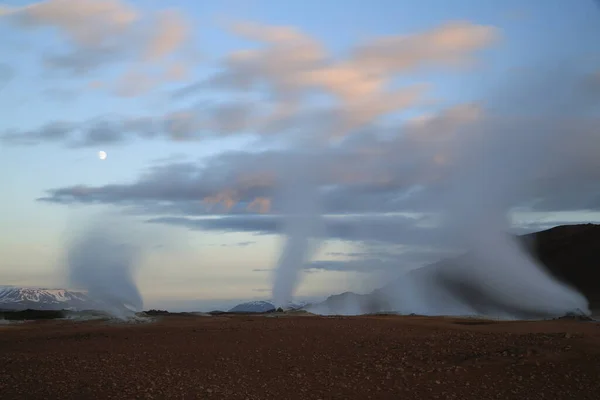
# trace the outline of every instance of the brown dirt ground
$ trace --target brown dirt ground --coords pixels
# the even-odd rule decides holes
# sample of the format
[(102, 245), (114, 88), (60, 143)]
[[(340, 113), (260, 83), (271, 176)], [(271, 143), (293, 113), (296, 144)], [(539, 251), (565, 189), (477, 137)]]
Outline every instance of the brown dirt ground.
[(383, 316), (341, 317), (290, 316), (274, 318), (263, 316), (224, 316), (220, 317), (164, 317), (155, 323), (136, 325), (110, 325), (106, 322), (43, 321), (0, 327), (0, 398), (7, 399), (362, 399), (598, 399), (600, 391), (600, 324), (570, 321), (520, 322), (495, 322), (440, 318)]

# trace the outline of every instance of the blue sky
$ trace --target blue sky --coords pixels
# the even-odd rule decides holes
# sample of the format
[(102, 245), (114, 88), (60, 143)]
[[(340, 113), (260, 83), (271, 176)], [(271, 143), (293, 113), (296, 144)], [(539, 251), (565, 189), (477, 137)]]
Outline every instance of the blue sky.
[[(23, 134), (57, 121), (80, 123), (101, 117), (158, 117), (192, 107), (195, 113), (209, 100), (225, 102), (242, 98), (247, 94), (207, 89), (184, 99), (172, 98), (175, 90), (205, 79), (224, 66), (219, 60), (240, 49), (257, 48), (256, 44), (229, 31), (228, 25), (240, 22), (294, 27), (319, 41), (332, 59), (349, 57), (354, 46), (381, 36), (422, 34), (450, 21), (463, 21), (496, 29), (500, 39), (474, 52), (477, 63), (473, 67), (452, 70), (444, 65), (431, 65), (395, 78), (400, 83), (426, 82), (432, 87), (428, 95), (438, 100), (435, 104), (414, 106), (399, 113), (401, 119), (437, 112), (456, 104), (484, 102), (488, 94), (524, 70), (544, 72), (544, 68), (565, 60), (592, 72), (599, 70), (600, 8), (592, 1), (567, 2), (559, 0), (503, 1), (383, 0), (368, 2), (358, 0), (317, 2), (242, 1), (196, 2), (180, 0), (167, 3), (189, 25), (179, 48), (154, 63), (136, 58), (144, 40), (134, 34), (117, 36), (123, 48), (95, 69), (78, 75), (48, 65), (43, 58), (75, 49), (68, 35), (68, 25), (77, 21), (52, 19), (48, 13), (32, 14), (33, 22), (28, 25), (17, 21), (27, 12), (19, 7), (36, 4), (28, 1), (2, 1), (9, 11), (0, 20), (0, 37), (8, 38), (0, 49), (5, 85), (0, 78), (0, 132)], [(35, 201), (51, 189), (85, 185), (92, 187), (133, 183), (157, 163), (200, 162), (229, 150), (259, 150), (271, 146), (268, 140), (257, 141), (252, 136), (230, 134), (199, 141), (175, 141), (162, 138), (132, 140), (126, 143), (100, 143), (72, 149), (62, 141), (40, 140), (29, 146), (0, 143), (0, 181), (4, 188), (0, 203), (0, 254), (0, 284), (56, 286), (65, 285), (61, 265), (66, 237), (71, 228), (102, 209), (120, 210), (119, 205), (53, 204)], [(132, 218), (151, 229), (159, 229), (174, 239), (169, 246), (147, 252), (137, 280), (148, 305), (171, 301), (201, 301), (213, 303), (233, 299), (270, 296), (270, 273), (252, 271), (271, 268), (278, 258), (280, 238), (273, 235), (257, 235), (251, 232), (190, 231), (178, 226), (146, 224), (142, 221), (163, 214), (149, 212)], [(298, 296), (319, 296), (349, 289), (356, 290), (378, 284), (382, 276), (352, 271), (326, 270), (305, 274)], [(114, 87), (127, 71), (147, 73), (157, 82), (151, 90), (128, 97), (119, 96)], [(168, 6), (165, 1), (129, 1), (114, 1), (118, 8), (128, 6), (136, 11), (147, 30), (168, 36), (150, 17)], [(528, 214), (535, 222), (541, 218), (563, 222), (598, 219), (593, 211), (572, 211), (567, 214), (541, 212)], [(351, 252), (358, 244), (333, 238), (320, 251), (321, 258), (346, 260), (326, 253)], [(175, 82), (157, 78), (156, 72), (174, 64), (184, 65), (189, 74)], [(97, 151), (107, 151), (108, 159), (100, 162)], [(99, 50), (91, 45), (83, 50), (94, 52)], [(236, 246), (246, 241), (252, 245)]]

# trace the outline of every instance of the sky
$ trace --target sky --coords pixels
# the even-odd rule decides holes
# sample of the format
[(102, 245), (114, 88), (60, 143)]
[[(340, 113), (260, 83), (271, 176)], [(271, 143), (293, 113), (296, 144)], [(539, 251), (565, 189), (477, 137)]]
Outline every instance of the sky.
[[(453, 253), (430, 233), (439, 199), (470, 125), (494, 119), (496, 127), (516, 116), (536, 119), (536, 130), (546, 117), (559, 118), (533, 144), (523, 139), (516, 152), (531, 162), (538, 186), (511, 199), (513, 232), (530, 232), (562, 223), (600, 222), (599, 143), (595, 127), (600, 96), (600, 8), (594, 1), (530, 0), (483, 1), (465, 0), (286, 1), (230, 0), (215, 2), (144, 0), (49, 0), (40, 2), (3, 0), (0, 5), (0, 117), (0, 285), (62, 287), (66, 284), (64, 261), (66, 244), (79, 226), (104, 213), (116, 214), (143, 233), (144, 253), (135, 277), (147, 307), (219, 307), (242, 300), (271, 297), (272, 271), (282, 250), (282, 173), (298, 153), (304, 153), (301, 163), (315, 167), (325, 225), (318, 248), (303, 270), (297, 298), (317, 298), (348, 290), (363, 291), (375, 288), (392, 275), (439, 260)], [(505, 147), (502, 160), (510, 166), (511, 148)], [(567, 127), (552, 137), (552, 127)], [(104, 161), (98, 157), (99, 150), (108, 153)]]

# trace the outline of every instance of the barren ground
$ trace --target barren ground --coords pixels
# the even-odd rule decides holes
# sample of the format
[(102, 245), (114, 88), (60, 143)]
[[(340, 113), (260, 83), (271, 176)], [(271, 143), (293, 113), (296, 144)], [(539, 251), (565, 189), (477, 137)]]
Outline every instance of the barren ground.
[(445, 318), (382, 316), (342, 317), (287, 316), (283, 317), (252, 316), (225, 316), (221, 317), (164, 317), (155, 323), (136, 325), (110, 325), (106, 322), (41, 321), (0, 327), (0, 398), (5, 399), (245, 399), (526, 399), (598, 399), (600, 391), (600, 324), (572, 321), (520, 322), (491, 322)]

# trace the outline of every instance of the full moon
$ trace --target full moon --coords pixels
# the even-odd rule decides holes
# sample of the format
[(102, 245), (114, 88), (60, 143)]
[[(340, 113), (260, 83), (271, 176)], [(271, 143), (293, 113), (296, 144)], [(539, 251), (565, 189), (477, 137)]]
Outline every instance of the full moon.
[(99, 151), (98, 154), (99, 159), (101, 160), (105, 160), (107, 157), (107, 153), (104, 151)]

